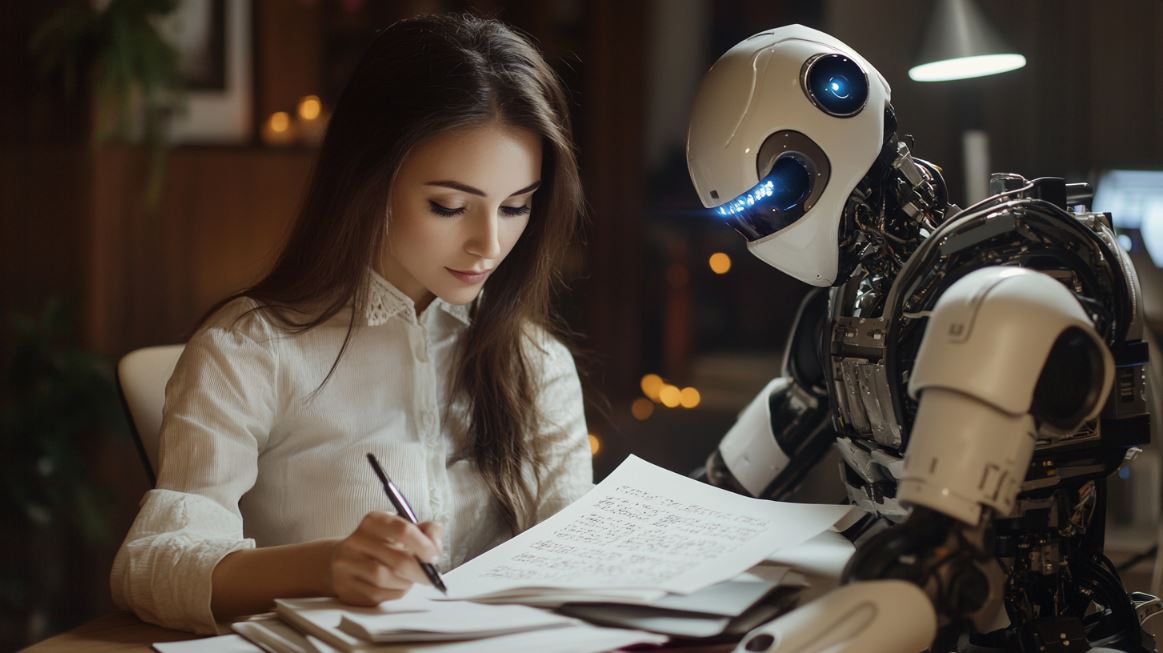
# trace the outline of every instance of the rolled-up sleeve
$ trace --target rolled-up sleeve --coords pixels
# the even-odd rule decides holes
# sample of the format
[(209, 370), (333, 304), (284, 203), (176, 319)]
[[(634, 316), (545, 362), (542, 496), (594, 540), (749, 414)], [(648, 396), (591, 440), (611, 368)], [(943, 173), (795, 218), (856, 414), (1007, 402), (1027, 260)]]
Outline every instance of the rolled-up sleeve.
[(542, 334), (540, 341), (541, 358), (538, 403), (543, 422), (534, 444), (543, 462), (537, 516), (539, 522), (551, 516), (593, 488), (592, 457), (585, 418), (582, 388), (574, 360), (568, 348), (556, 339)]
[(111, 590), (115, 605), (132, 610), (143, 620), (167, 627), (202, 633), (219, 631), (211, 612), (212, 572), (221, 559), (235, 550), (255, 547), (255, 541), (245, 538), (238, 500), (256, 483), (258, 452), (264, 447), (278, 415), (278, 360), (275, 336), (266, 321), (252, 312), (235, 321), (241, 310), (252, 307), (250, 300), (237, 300), (188, 342), (167, 386), (160, 437), (158, 485), (144, 496), (137, 516), (115, 558), (111, 574)]

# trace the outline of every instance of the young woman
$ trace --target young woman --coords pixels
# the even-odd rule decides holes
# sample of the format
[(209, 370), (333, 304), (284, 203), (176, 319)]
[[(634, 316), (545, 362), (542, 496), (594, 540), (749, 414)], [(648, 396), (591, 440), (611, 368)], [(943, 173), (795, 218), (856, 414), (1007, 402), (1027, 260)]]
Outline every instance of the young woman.
[[(563, 86), (532, 45), (499, 22), (466, 16), (432, 16), (398, 22), (378, 35), (337, 103), (298, 222), (273, 270), (254, 286), (220, 303), (188, 343), (166, 390), (157, 488), (149, 492), (115, 560), (111, 580), (114, 601), (153, 623), (198, 632), (214, 632), (217, 621), (269, 609), (275, 597), (329, 595), (368, 606), (402, 595), (413, 583), (428, 583), (415, 558), (452, 568), (567, 505), (593, 485), (580, 385), (570, 352), (554, 337), (548, 306), (558, 267), (580, 216), (582, 200)], [(374, 453), (423, 521), (419, 528), (395, 515), (365, 456)]]

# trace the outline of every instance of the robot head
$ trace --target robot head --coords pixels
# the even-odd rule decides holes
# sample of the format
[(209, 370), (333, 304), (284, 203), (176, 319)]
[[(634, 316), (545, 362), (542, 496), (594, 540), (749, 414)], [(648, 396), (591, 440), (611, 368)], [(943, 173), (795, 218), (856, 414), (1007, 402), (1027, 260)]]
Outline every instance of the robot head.
[(687, 143), (687, 158), (690, 175), (702, 203), (746, 236), (749, 249), (767, 264), (816, 287), (836, 283), (840, 257), (838, 230), (847, 199), (875, 162), (883, 146), (885, 110), (890, 98), (890, 86), (870, 64), (847, 45), (826, 34), (797, 24), (759, 33), (734, 46), (713, 65), (701, 83), (693, 105)]

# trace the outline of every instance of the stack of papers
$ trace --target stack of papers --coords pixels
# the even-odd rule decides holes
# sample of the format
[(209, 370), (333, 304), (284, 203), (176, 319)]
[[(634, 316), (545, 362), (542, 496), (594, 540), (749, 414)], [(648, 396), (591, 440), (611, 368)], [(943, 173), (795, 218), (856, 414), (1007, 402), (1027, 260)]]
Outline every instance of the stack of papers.
[(326, 598), (278, 600), (275, 615), (234, 624), (235, 631), (266, 650), (278, 653), (388, 652), (479, 653), (525, 650), (589, 653), (635, 645), (664, 643), (669, 637), (710, 639), (739, 636), (789, 607), (788, 589), (805, 586), (804, 578), (789, 568), (804, 563), (812, 573), (839, 571), (852, 546), (828, 529), (856, 509), (849, 506), (794, 504), (752, 499), (709, 486), (631, 457), (585, 496), (547, 520), (444, 575), (447, 597), (426, 586), (415, 586), (406, 597), (371, 608), (357, 608)]
[(520, 605), (489, 606), (465, 602), (451, 602), (429, 611), (379, 614), (345, 614), (339, 625), (340, 630), (366, 641), (381, 642), (443, 641), (486, 638), (499, 635), (577, 624), (576, 620), (546, 611)]
[(850, 506), (784, 503), (744, 497), (665, 470), (632, 455), (588, 494), (547, 520), (444, 575), (450, 598), (483, 602), (513, 602), (544, 605), (589, 601), (647, 604), (668, 594), (687, 594), (739, 575), (779, 550), (799, 545), (827, 530), (854, 509)]
[[(310, 649), (293, 646), (270, 646), (273, 637), (267, 636), (264, 642), (276, 653), (400, 653), (409, 652), (432, 653), (506, 653), (519, 650), (558, 651), (564, 653), (591, 653), (640, 644), (661, 644), (668, 640), (665, 636), (634, 630), (599, 627), (568, 617), (530, 608), (528, 614), (509, 610), (523, 606), (476, 606), (473, 630), (452, 621), (473, 611), (465, 606), (450, 602), (433, 602), (431, 608), (423, 612), (393, 612), (392, 602), (383, 603), (381, 608), (355, 608), (330, 599), (277, 600), (276, 615), (299, 630)], [(516, 621), (483, 626), (479, 614), (502, 615), (490, 610), (502, 610), (525, 625), (518, 630)], [(412, 618), (408, 627), (400, 628), (403, 616)], [(246, 631), (235, 624), (235, 629), (251, 639)]]

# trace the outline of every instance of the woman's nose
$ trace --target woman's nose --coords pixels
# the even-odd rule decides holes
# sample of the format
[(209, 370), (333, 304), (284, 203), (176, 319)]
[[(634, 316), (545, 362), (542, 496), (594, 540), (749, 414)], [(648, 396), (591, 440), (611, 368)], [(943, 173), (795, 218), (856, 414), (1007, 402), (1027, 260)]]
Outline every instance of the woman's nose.
[(501, 245), (499, 241), (499, 218), (494, 210), (472, 221), (471, 232), (466, 241), (466, 251), (478, 257), (489, 259), (498, 258), (501, 252)]

